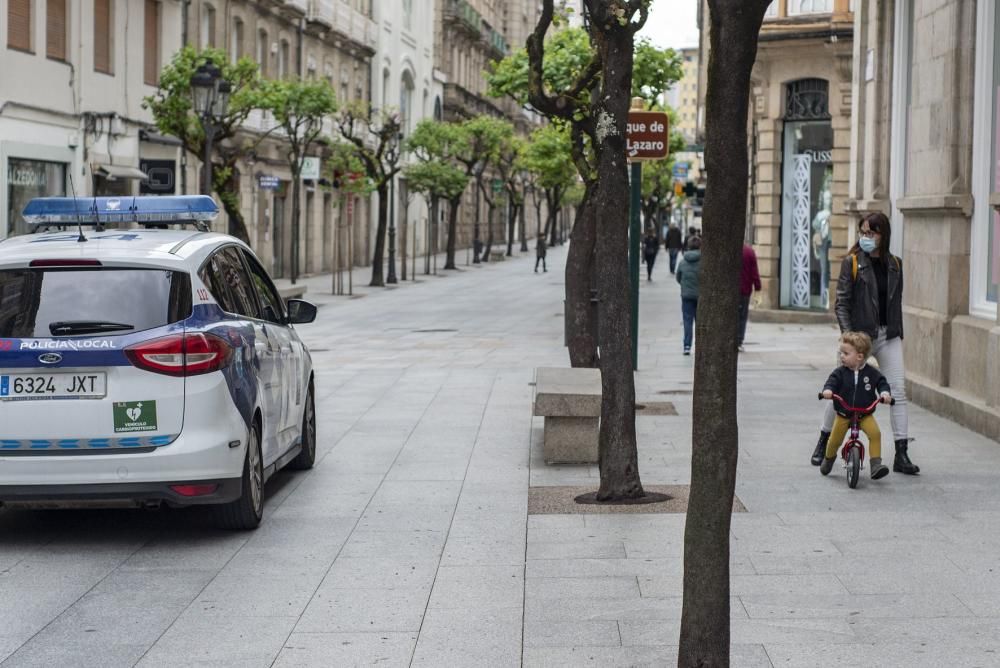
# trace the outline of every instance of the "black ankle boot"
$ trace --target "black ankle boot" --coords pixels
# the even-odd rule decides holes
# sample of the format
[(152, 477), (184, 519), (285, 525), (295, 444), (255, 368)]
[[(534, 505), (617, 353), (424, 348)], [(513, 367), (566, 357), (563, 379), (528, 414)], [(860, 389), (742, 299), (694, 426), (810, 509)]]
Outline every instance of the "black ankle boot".
[(893, 471), (910, 475), (916, 475), (920, 471), (919, 467), (912, 463), (908, 455), (908, 439), (895, 440), (895, 455), (893, 467)]
[(821, 431), (820, 436), (811, 458), (811, 464), (818, 467), (823, 462), (826, 446), (831, 432)]

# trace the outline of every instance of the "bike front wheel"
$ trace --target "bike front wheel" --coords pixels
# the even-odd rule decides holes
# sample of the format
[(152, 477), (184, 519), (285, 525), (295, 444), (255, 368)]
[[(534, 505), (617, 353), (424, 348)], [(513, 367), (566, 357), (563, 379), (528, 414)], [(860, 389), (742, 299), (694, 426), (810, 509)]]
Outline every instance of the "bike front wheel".
[(860, 450), (856, 447), (850, 447), (848, 454), (846, 470), (848, 486), (852, 489), (857, 487), (860, 476), (860, 468), (861, 464), (860, 457)]

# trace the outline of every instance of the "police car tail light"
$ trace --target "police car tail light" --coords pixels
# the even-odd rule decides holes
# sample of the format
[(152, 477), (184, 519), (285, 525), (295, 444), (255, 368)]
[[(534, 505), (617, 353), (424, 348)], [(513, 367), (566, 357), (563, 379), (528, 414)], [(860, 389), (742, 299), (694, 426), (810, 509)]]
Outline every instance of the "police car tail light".
[(178, 334), (156, 339), (129, 347), (125, 351), (126, 356), (135, 367), (152, 372), (175, 376), (188, 376), (208, 373), (225, 367), (231, 358), (232, 348), (223, 340), (210, 334), (196, 333)]

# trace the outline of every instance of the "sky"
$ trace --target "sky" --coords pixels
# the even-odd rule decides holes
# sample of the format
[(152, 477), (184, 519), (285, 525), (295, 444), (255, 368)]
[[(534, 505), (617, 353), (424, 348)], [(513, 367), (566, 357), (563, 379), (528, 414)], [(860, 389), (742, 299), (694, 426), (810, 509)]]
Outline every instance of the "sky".
[(640, 34), (649, 38), (658, 46), (676, 48), (698, 46), (697, 12), (698, 0), (654, 0), (647, 22)]

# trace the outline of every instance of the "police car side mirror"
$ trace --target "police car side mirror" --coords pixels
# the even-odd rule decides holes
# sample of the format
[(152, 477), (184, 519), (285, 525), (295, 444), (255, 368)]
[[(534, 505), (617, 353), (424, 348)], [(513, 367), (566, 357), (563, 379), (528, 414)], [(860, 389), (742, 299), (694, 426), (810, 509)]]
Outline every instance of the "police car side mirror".
[(290, 299), (286, 301), (288, 315), (287, 320), (287, 324), (305, 324), (313, 322), (316, 318), (317, 314), (317, 307), (309, 302), (298, 299)]

